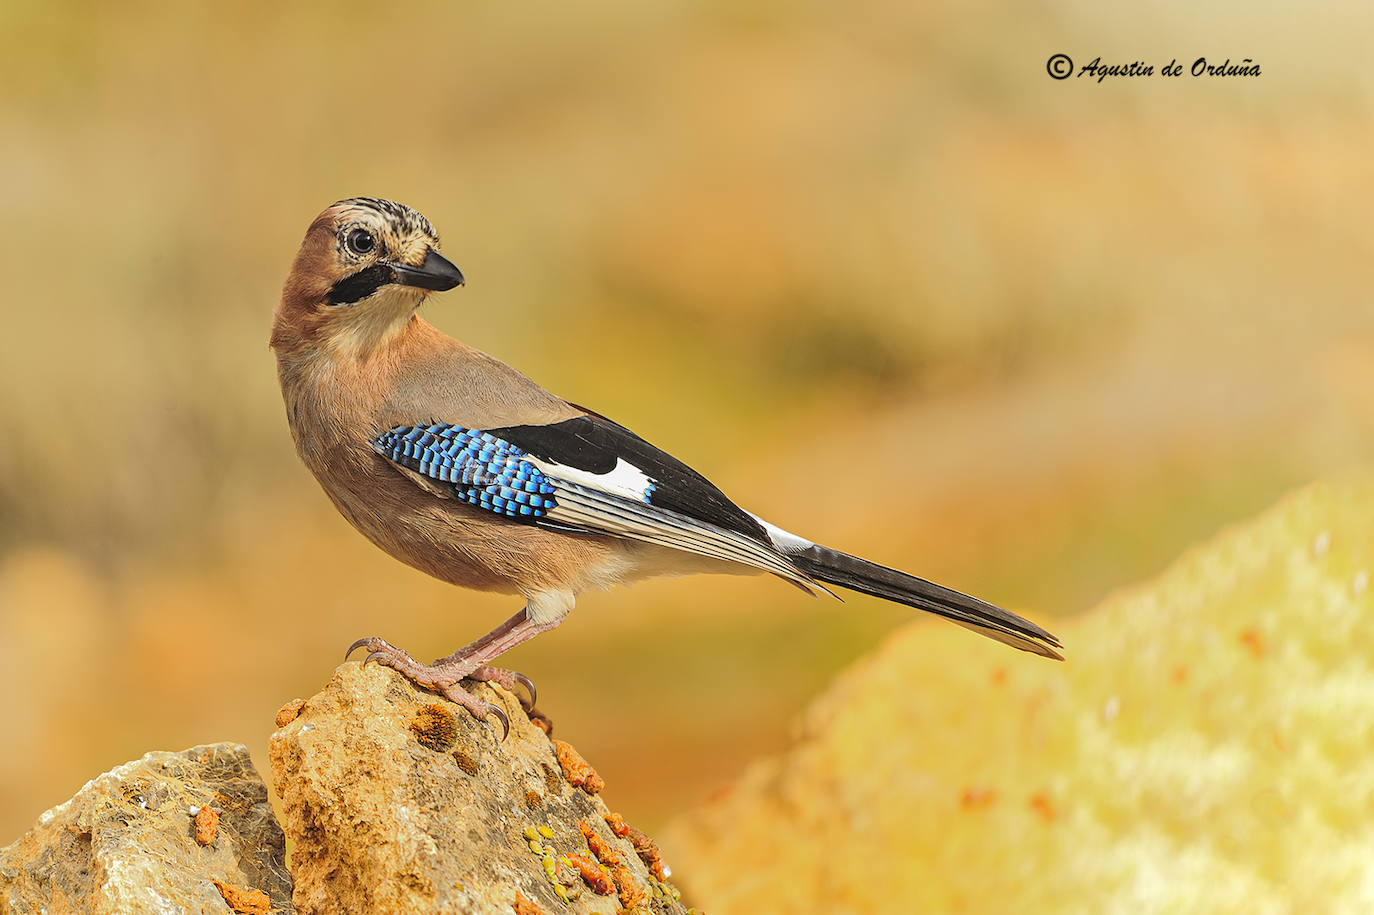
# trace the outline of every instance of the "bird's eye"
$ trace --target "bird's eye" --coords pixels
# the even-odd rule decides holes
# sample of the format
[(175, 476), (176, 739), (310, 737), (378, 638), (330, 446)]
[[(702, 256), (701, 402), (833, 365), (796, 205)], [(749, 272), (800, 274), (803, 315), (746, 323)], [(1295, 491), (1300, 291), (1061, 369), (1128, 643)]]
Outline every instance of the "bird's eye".
[(347, 235), (347, 246), (355, 254), (363, 255), (372, 252), (376, 246), (376, 239), (371, 233), (364, 229), (354, 229)]

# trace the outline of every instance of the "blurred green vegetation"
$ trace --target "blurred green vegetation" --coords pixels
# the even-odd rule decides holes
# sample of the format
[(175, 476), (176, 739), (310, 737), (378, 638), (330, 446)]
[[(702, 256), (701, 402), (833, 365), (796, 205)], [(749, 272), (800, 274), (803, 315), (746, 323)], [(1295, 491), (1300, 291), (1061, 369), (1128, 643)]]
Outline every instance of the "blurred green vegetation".
[[(1148, 22), (1078, 1), (1034, 6), (752, 3), (663, 8), (612, 0), (574, 6), (8, 3), (0, 7), (0, 173), (6, 326), (0, 341), (0, 635), (11, 650), (1, 683), (0, 842), (101, 770), (152, 748), (242, 738), (260, 759), (276, 706), (316, 689), (353, 637), (380, 633), (420, 654), (445, 654), (510, 613), (510, 602), (442, 587), (378, 554), (338, 518), (294, 456), (276, 388), (266, 326), (307, 222), (332, 200), (360, 193), (397, 198), (429, 215), (470, 284), (427, 305), (430, 320), (691, 461), (748, 507), (793, 530), (989, 597), (1052, 625), (1301, 481), (1368, 461), (1374, 441), (1374, 322), (1369, 303), (1372, 76), (1359, 66), (1374, 20), (1364, 4), (1197, 11), (1179, 1), (1152, 8)], [(613, 801), (649, 826), (782, 740), (804, 698), (910, 614), (866, 599), (811, 603), (769, 580), (702, 579), (585, 596), (570, 623), (511, 659), (535, 678), (560, 729), (609, 777)], [(1265, 68), (1257, 80), (1052, 82), (1043, 61), (1058, 50), (1118, 59), (1249, 55)], [(858, 461), (882, 471), (883, 488), (852, 476)], [(967, 652), (1006, 652), (969, 637)]]

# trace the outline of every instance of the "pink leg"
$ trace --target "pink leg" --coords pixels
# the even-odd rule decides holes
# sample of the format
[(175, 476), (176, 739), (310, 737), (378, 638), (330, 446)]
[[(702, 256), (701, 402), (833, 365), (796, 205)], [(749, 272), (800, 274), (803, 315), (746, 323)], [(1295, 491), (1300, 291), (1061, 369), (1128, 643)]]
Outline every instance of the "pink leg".
[(530, 620), (526, 609), (522, 609), (491, 632), (455, 652), (428, 665), (417, 662), (407, 653), (376, 637), (359, 639), (347, 650), (346, 658), (360, 647), (366, 647), (370, 652), (364, 663), (374, 660), (399, 672), (418, 685), (438, 691), (479, 718), (492, 714), (501, 719), (505, 735), (509, 730), (508, 718), (500, 707), (476, 698), (460, 685), (463, 679), (491, 680), (514, 692), (517, 683), (525, 686), (530, 693), (529, 707), (533, 706), (536, 695), (532, 682), (522, 675), (505, 669), (488, 666), (488, 662), (533, 637), (556, 627), (562, 618), (538, 624)]

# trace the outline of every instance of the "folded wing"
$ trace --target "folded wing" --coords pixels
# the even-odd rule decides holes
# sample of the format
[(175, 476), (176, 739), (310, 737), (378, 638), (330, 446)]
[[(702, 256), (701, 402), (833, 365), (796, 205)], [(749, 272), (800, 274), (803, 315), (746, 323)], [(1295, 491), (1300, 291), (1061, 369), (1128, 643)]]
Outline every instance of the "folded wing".
[(815, 582), (781, 553), (757, 520), (734, 504), (704, 477), (619, 425), (594, 414), (548, 425), (479, 430), (435, 422), (393, 427), (375, 438), (373, 448), (432, 492), (512, 520), (560, 530), (620, 537), (759, 568), (812, 591)]

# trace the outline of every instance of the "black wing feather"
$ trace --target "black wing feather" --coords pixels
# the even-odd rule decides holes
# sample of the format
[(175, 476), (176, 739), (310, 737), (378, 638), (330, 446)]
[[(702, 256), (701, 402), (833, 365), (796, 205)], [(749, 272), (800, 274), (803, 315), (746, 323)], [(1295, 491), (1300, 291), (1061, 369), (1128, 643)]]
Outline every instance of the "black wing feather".
[(491, 434), (510, 442), (533, 457), (597, 474), (610, 473), (621, 458), (653, 480), (656, 486), (648, 498), (650, 504), (738, 533), (772, 546), (772, 541), (755, 518), (736, 505), (717, 487), (695, 470), (613, 421), (599, 415), (590, 414), (548, 425), (521, 425), (486, 430)]

